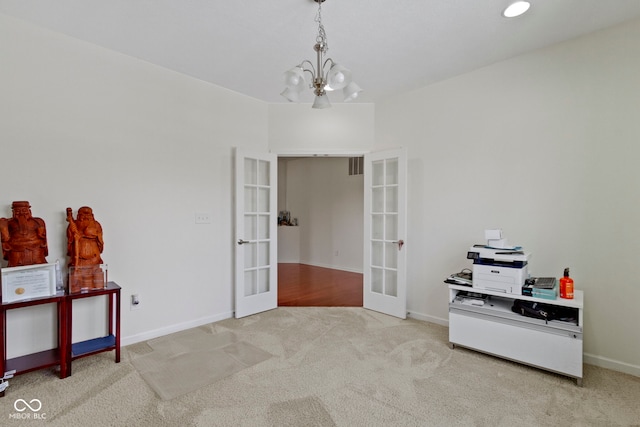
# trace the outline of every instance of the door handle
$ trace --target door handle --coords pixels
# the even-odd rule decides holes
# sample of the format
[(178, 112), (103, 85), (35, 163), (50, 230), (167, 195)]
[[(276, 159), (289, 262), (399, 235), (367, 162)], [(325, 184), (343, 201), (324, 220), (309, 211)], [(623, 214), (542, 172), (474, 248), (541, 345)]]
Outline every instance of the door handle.
[(396, 241), (391, 242), (398, 245), (398, 249), (399, 251), (401, 250), (403, 245), (404, 245), (404, 241), (403, 240), (400, 240)]
[(242, 240), (244, 239), (239, 239), (237, 243), (239, 244), (237, 245), (241, 245), (246, 243), (250, 243), (250, 241)]

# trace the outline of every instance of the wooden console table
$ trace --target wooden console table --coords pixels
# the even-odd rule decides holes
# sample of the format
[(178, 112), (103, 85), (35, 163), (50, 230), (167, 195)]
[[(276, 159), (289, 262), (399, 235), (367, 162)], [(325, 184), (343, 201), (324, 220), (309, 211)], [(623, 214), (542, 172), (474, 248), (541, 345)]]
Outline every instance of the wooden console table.
[[(15, 369), (15, 375), (58, 365), (61, 367), (59, 375), (61, 379), (71, 375), (72, 360), (106, 351), (115, 350), (115, 362), (120, 363), (120, 319), (121, 287), (114, 282), (108, 282), (105, 288), (67, 295), (62, 291), (52, 296), (0, 304), (0, 331), (2, 335), (0, 342), (0, 375)], [(58, 348), (51, 349), (6, 360), (6, 314), (8, 310), (41, 305), (45, 304), (57, 304), (57, 324)], [(73, 300), (102, 296), (108, 296), (108, 336), (72, 343)], [(0, 392), (0, 397), (4, 396), (4, 392)]]
[[(66, 371), (67, 375), (71, 375), (72, 371), (71, 365), (73, 360), (106, 351), (115, 350), (115, 362), (120, 363), (120, 321), (121, 287), (113, 282), (108, 282), (106, 288), (93, 290), (67, 295), (66, 314), (66, 321), (68, 344), (66, 348), (67, 352), (66, 362), (68, 365)], [(105, 295), (108, 299), (108, 335), (103, 337), (96, 338), (76, 343), (73, 343), (72, 333), (73, 313), (73, 301), (80, 299), (88, 298)]]
[[(4, 376), (5, 372), (16, 370), (15, 375), (25, 373), (40, 369), (58, 365), (60, 366), (60, 378), (64, 378), (68, 376), (67, 370), (69, 365), (67, 358), (68, 353), (67, 348), (68, 342), (66, 316), (66, 296), (63, 291), (56, 294), (57, 295), (20, 301), (4, 303), (0, 304), (0, 330), (2, 333), (2, 340), (0, 340), (0, 375)], [(57, 325), (58, 347), (53, 349), (38, 352), (6, 360), (6, 314), (8, 310), (36, 306), (46, 304), (57, 304)], [(0, 397), (4, 395), (3, 391), (0, 395)]]

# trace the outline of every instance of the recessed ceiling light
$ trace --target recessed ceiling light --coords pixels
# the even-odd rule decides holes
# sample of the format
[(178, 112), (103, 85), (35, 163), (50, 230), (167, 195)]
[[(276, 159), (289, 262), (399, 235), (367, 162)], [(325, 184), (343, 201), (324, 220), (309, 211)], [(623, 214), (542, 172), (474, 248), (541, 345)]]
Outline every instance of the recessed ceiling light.
[(530, 7), (530, 3), (527, 1), (516, 1), (508, 6), (503, 12), (503, 16), (509, 18), (516, 17), (521, 15), (525, 13)]

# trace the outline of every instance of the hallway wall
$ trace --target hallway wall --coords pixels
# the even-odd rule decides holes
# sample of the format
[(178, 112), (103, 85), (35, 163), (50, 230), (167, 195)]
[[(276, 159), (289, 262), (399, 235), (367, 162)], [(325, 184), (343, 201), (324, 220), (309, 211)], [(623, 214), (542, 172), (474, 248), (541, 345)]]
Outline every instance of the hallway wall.
[(300, 230), (300, 263), (355, 272), (362, 272), (363, 252), (363, 205), (364, 191), (362, 175), (348, 176), (348, 157), (325, 157), (321, 158), (307, 157), (309, 158), (281, 159), (278, 164), (286, 169), (286, 173), (280, 172), (285, 176), (286, 182), (279, 186), (281, 190), (286, 192), (286, 209), (290, 211), (292, 216), (298, 219)]

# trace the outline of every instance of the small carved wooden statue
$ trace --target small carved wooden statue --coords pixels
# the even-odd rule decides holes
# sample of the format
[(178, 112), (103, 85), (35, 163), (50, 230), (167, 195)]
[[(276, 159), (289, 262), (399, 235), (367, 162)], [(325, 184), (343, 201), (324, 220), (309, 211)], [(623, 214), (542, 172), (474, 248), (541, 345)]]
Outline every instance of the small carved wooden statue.
[(13, 201), (12, 206), (13, 215), (11, 219), (0, 218), (0, 230), (3, 258), (8, 261), (8, 267), (22, 266), (47, 263), (46, 258), (48, 251), (45, 222), (40, 218), (33, 218), (31, 211), (29, 201)]
[(77, 219), (74, 220), (71, 207), (66, 209), (69, 224), (67, 228), (67, 254), (70, 258), (69, 263), (69, 292), (75, 293), (87, 290), (104, 288), (106, 284), (104, 274), (101, 266), (103, 262), (101, 255), (104, 245), (102, 229), (100, 223), (95, 220), (91, 208), (85, 206), (78, 210)]

